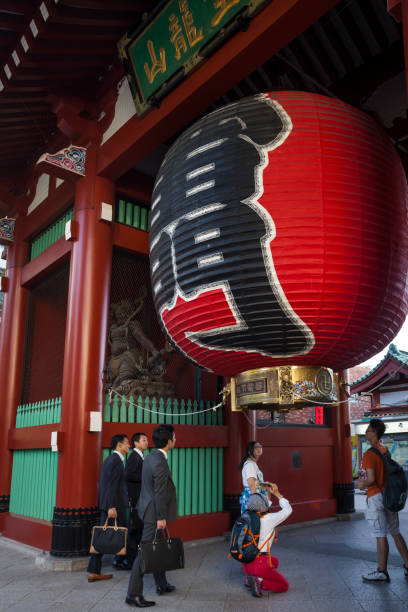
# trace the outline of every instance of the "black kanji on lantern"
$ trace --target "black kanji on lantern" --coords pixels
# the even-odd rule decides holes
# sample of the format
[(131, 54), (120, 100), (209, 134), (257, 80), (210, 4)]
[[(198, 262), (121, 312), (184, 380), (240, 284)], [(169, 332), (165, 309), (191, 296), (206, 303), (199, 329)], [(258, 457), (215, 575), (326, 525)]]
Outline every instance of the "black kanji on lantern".
[(290, 356), (309, 352), (314, 343), (313, 334), (292, 309), (279, 283), (272, 260), (270, 244), (275, 235), (275, 225), (269, 214), (258, 202), (263, 192), (263, 170), (269, 162), (268, 152), (278, 147), (286, 140), (292, 128), (290, 119), (281, 106), (263, 95), (246, 99), (210, 114), (196, 123), (179, 138), (166, 155), (158, 175), (153, 193), (150, 238), (152, 283), (156, 308), (159, 314), (174, 308), (177, 296), (190, 301), (209, 289), (222, 288), (236, 320), (236, 324), (198, 332), (185, 329), (185, 336), (197, 344), (216, 350), (243, 350), (271, 356)]

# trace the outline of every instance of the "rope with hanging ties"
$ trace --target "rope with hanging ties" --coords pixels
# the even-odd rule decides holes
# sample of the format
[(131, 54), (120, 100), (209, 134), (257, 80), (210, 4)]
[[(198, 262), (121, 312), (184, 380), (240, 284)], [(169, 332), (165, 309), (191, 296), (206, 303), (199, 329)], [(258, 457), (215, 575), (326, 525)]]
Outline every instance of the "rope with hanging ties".
[[(196, 415), (201, 414), (212, 411), (216, 412), (218, 408), (222, 406), (224, 402), (220, 402), (214, 406), (201, 410), (197, 411), (180, 413), (170, 413), (153, 410), (143, 406), (142, 410), (146, 411), (152, 414), (175, 417), (178, 416), (183, 417)], [(110, 401), (113, 394), (122, 399), (126, 403), (130, 405), (134, 405), (134, 402), (130, 401), (126, 396), (119, 393), (113, 389), (109, 390)]]

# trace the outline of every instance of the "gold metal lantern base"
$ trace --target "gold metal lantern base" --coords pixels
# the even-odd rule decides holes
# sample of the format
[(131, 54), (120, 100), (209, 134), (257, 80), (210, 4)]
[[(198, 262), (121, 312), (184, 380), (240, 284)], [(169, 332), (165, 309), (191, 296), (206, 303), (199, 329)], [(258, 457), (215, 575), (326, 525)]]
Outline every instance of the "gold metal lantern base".
[(337, 402), (339, 398), (339, 385), (338, 374), (329, 368), (317, 366), (277, 366), (279, 367), (262, 368), (243, 372), (231, 378), (231, 411), (240, 411), (244, 409), (258, 409), (285, 412), (295, 409), (301, 409), (319, 402)]

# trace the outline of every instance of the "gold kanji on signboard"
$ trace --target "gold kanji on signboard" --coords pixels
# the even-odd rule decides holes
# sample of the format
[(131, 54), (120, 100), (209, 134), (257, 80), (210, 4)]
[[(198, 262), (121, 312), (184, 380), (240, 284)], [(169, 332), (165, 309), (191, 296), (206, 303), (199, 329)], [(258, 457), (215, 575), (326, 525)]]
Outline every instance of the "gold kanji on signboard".
[(179, 0), (179, 7), (182, 14), (182, 18), (185, 29), (190, 47), (192, 47), (198, 43), (198, 42), (204, 38), (202, 28), (197, 29), (194, 25), (194, 19), (188, 5), (187, 0)]
[(146, 61), (144, 64), (144, 69), (147, 77), (150, 84), (152, 84), (157, 74), (161, 72), (164, 73), (166, 70), (166, 59), (165, 52), (164, 48), (160, 48), (159, 54), (161, 59), (158, 59), (154, 47), (153, 41), (149, 40), (147, 46), (150, 57), (152, 64), (151, 68)]
[(238, 4), (242, 0), (214, 0), (214, 8), (220, 10), (213, 18), (211, 22), (211, 26), (217, 26), (230, 9), (234, 6)]
[(172, 33), (170, 39), (175, 48), (175, 56), (178, 61), (181, 57), (182, 52), (187, 52), (187, 44), (183, 34), (182, 29), (179, 23), (179, 19), (177, 18), (175, 14), (171, 14), (169, 19), (170, 23), (169, 25), (169, 29)]

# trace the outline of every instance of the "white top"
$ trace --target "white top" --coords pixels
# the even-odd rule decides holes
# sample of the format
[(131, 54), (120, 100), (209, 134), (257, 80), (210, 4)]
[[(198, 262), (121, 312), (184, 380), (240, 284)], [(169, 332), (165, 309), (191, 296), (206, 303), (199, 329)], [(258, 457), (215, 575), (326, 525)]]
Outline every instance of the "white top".
[(248, 478), (254, 477), (256, 481), (256, 487), (260, 489), (260, 483), (264, 482), (263, 475), (256, 462), (252, 460), (247, 460), (244, 464), (242, 470), (242, 477), (243, 487), (248, 487)]
[(142, 451), (140, 449), (136, 448), (134, 448), (134, 452), (135, 451), (139, 454), (142, 459), (143, 460), (144, 460), (144, 456)]
[(279, 499), (279, 504), (282, 509), (280, 511), (267, 513), (260, 519), (260, 533), (258, 547), (262, 553), (268, 553), (268, 544), (270, 548), (273, 541), (273, 536), (266, 545), (262, 548), (263, 545), (274, 531), (276, 526), (283, 522), (288, 517), (289, 517), (293, 510), (288, 500), (283, 497)]
[(167, 455), (166, 450), (165, 452), (163, 448), (159, 448), (158, 450), (162, 452), (165, 457), (166, 461), (167, 459)]
[(118, 454), (122, 461), (123, 463), (124, 461), (124, 455), (123, 455), (117, 450), (115, 450), (112, 452)]

